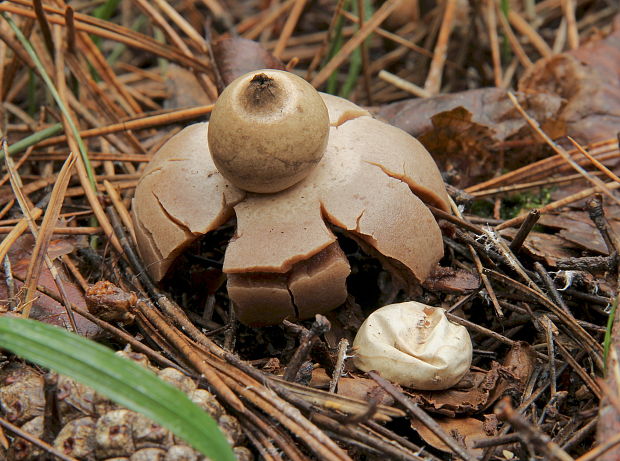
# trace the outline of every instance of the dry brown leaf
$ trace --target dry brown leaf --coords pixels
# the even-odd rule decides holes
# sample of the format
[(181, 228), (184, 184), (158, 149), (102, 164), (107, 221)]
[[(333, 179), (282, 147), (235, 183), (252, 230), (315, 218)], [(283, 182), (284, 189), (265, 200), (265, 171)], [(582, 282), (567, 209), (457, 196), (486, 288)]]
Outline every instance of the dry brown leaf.
[[(434, 419), (444, 431), (462, 444), (474, 454), (480, 457), (483, 453), (484, 449), (477, 449), (473, 448), (473, 442), (477, 440), (491, 438), (496, 434), (489, 434), (486, 429), (485, 422), (477, 419), (468, 417), (464, 418), (457, 418), (435, 417)], [(415, 419), (411, 419), (411, 427), (423, 438), (425, 442), (437, 449), (449, 453), (453, 453), (453, 450), (449, 447), (419, 420)]]
[(534, 351), (529, 344), (522, 342), (517, 342), (508, 352), (505, 357), (503, 366), (500, 370), (500, 374), (501, 378), (497, 385), (490, 394), (487, 408), (493, 403), (504, 395), (513, 395), (518, 396), (522, 395), (524, 389), (534, 369), (536, 358)]
[(472, 370), (453, 388), (444, 391), (434, 392), (418, 392), (410, 394), (412, 398), (428, 410), (445, 415), (453, 417), (459, 414), (472, 414), (489, 408), (498, 398), (507, 393), (519, 394), (532, 372), (534, 364), (534, 357), (530, 346), (524, 343), (517, 343), (517, 345), (509, 351), (504, 360), (504, 366), (492, 361), (490, 370)]
[(213, 102), (205, 92), (199, 83), (193, 71), (171, 63), (167, 70), (165, 83), (167, 91), (167, 97), (164, 103), (164, 107), (170, 109), (208, 105)]
[[(378, 391), (381, 392), (382, 388), (374, 380), (365, 378), (340, 378), (338, 382), (337, 394), (360, 400), (367, 401)], [(382, 392), (382, 399), (377, 403), (384, 405), (390, 406), (394, 404), (394, 398), (385, 392)]]
[[(603, 239), (586, 212), (578, 211), (569, 211), (559, 214), (548, 214), (543, 216), (539, 221), (540, 224), (553, 228), (560, 229), (559, 235), (566, 240), (573, 243), (579, 248), (595, 253), (604, 255), (608, 255), (608, 251)], [(612, 218), (607, 214), (611, 226), (616, 232), (620, 232), (620, 221)]]
[(560, 54), (538, 61), (531, 70), (522, 77), (519, 83), (519, 90), (524, 92), (553, 94), (566, 100), (558, 114), (558, 119), (566, 124), (567, 134), (583, 144), (616, 137), (620, 124), (620, 17), (617, 17), (611, 34), (605, 38), (593, 40), (572, 51)]
[[(381, 109), (378, 115), (386, 119), (392, 124), (417, 137), (433, 155), (442, 170), (454, 176), (450, 181), (455, 185), (463, 187), (488, 177), (500, 167), (499, 157), (495, 151), (495, 144), (517, 135), (521, 138), (531, 136), (524, 120), (507, 97), (504, 90), (493, 88), (484, 88), (423, 99), (413, 99), (389, 105)], [(530, 115), (543, 124), (552, 121), (560, 107), (561, 99), (556, 96), (539, 94), (535, 95), (517, 93), (517, 99)], [(512, 156), (509, 163), (522, 161), (523, 153), (530, 154), (526, 149), (520, 149), (520, 156)]]
[(411, 393), (410, 396), (427, 410), (447, 416), (454, 417), (459, 414), (472, 414), (485, 408), (489, 400), (489, 396), (492, 390), (497, 384), (500, 378), (499, 371), (500, 366), (497, 362), (493, 362), (490, 370), (486, 371), (480, 370), (474, 370), (469, 372), (454, 388), (443, 391), (433, 392), (421, 392)]
[[(52, 298), (37, 291), (30, 315), (30, 317), (40, 321), (65, 328), (69, 325), (69, 320), (64, 306)], [(12, 271), (15, 277), (24, 278), (26, 274), (34, 243), (31, 235), (26, 235), (17, 240), (9, 253)], [(74, 313), (75, 319), (79, 334), (89, 338), (101, 337), (103, 333), (102, 329), (81, 315)], [(70, 239), (51, 240), (48, 250), (48, 255), (52, 258), (71, 253), (75, 248), (75, 242)], [(63, 280), (64, 287), (69, 301), (82, 309), (86, 310), (86, 301), (80, 288), (69, 281)], [(39, 276), (38, 284), (44, 287), (50, 292), (58, 296), (58, 289), (48, 268), (44, 265)], [(0, 296), (1, 304), (7, 304), (8, 295), (4, 272), (0, 276)], [(23, 285), (19, 280), (15, 280), (16, 290), (22, 289)]]
[[(378, 116), (384, 118), (390, 123), (406, 131), (412, 135), (418, 137), (432, 130), (434, 125), (431, 120), (433, 116), (461, 107), (471, 114), (471, 122), (493, 131), (494, 141), (502, 141), (516, 134), (525, 127), (526, 123), (516, 110), (508, 98), (505, 90), (494, 88), (484, 88), (442, 95), (431, 98), (421, 99), (411, 99), (387, 105), (379, 111)], [(516, 93), (517, 98), (526, 110), (540, 122), (552, 119), (559, 108), (561, 103), (561, 98), (542, 94), (535, 95)]]
[[(530, 232), (521, 250), (538, 261), (543, 261), (547, 266), (556, 267), (559, 259), (578, 257), (581, 253), (575, 248), (574, 244), (559, 235), (536, 232)], [(500, 232), (502, 236), (512, 239), (517, 233), (517, 229), (505, 229)]]
[(237, 37), (235, 38), (228, 38), (220, 40), (213, 44), (213, 52), (214, 58), (222, 79), (225, 86), (229, 84), (238, 77), (251, 71), (270, 68), (274, 69), (285, 70), (283, 63), (267, 50), (259, 43), (252, 40)]
[(431, 291), (438, 291), (448, 293), (460, 294), (470, 292), (479, 288), (481, 282), (478, 275), (462, 269), (457, 269), (445, 267), (439, 267), (431, 273), (429, 278), (424, 284), (425, 288)]

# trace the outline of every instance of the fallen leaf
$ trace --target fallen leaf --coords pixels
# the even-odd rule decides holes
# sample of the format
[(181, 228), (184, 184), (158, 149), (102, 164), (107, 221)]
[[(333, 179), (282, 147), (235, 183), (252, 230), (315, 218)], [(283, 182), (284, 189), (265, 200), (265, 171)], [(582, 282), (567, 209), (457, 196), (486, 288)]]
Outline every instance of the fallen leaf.
[[(493, 136), (496, 141), (502, 141), (516, 134), (526, 126), (525, 122), (508, 98), (505, 90), (494, 88), (482, 88), (421, 99), (411, 99), (387, 105), (381, 108), (377, 115), (394, 125), (417, 137), (429, 132), (433, 129), (432, 116), (451, 111), (460, 107), (470, 114), (472, 123), (493, 131)], [(516, 93), (517, 98), (526, 110), (539, 121), (552, 120), (561, 104), (561, 98), (549, 95)]]
[(503, 366), (500, 370), (500, 374), (501, 378), (497, 385), (492, 391), (489, 396), (489, 401), (486, 408), (504, 395), (508, 395), (521, 396), (529, 379), (534, 369), (536, 361), (536, 357), (533, 350), (530, 345), (524, 342), (517, 342), (508, 352), (505, 357)]
[[(368, 401), (374, 393), (383, 391), (382, 389), (375, 380), (364, 378), (340, 378), (338, 382), (337, 393), (344, 396), (364, 401)], [(390, 406), (394, 404), (394, 398), (385, 392), (382, 392), (382, 399), (377, 403), (384, 405)]]
[(519, 91), (558, 96), (566, 100), (558, 114), (558, 119), (566, 124), (567, 134), (583, 144), (616, 137), (620, 123), (620, 18), (616, 17), (613, 32), (605, 38), (593, 40), (582, 45), (578, 49), (539, 60), (520, 80), (518, 85)]
[[(580, 253), (573, 243), (558, 235), (535, 232), (530, 232), (527, 237), (521, 250), (538, 261), (543, 261), (547, 266), (556, 267), (558, 260), (567, 258), (578, 257)], [(504, 229), (499, 233), (504, 237), (511, 239), (517, 234), (517, 229)]]
[[(30, 313), (30, 317), (39, 321), (66, 328), (70, 325), (65, 307), (54, 299), (37, 291), (37, 296)], [(24, 235), (17, 240), (9, 252), (12, 271), (15, 277), (24, 278), (26, 274), (31, 256), (31, 252), (34, 247), (34, 242), (31, 235)], [(102, 336), (103, 330), (98, 326), (81, 315), (74, 313), (75, 319), (79, 334), (88, 338), (97, 338)], [(48, 250), (49, 257), (58, 257), (72, 252), (76, 244), (69, 238), (52, 240)], [(86, 301), (80, 288), (70, 281), (63, 279), (64, 286), (69, 302), (81, 308), (86, 310)], [(49, 269), (44, 265), (41, 271), (38, 284), (44, 287), (50, 292), (58, 296), (58, 290)], [(8, 300), (8, 292), (3, 271), (0, 277), (0, 300)], [(15, 287), (18, 292), (24, 284), (15, 278)]]
[(168, 109), (179, 108), (192, 107), (211, 104), (213, 102), (205, 92), (192, 71), (172, 63), (168, 66), (165, 83), (168, 94), (163, 106)]
[[(597, 254), (608, 255), (609, 253), (602, 237), (591, 220), (586, 212), (578, 211), (568, 211), (560, 214), (551, 214), (543, 215), (539, 221), (539, 224), (556, 229), (560, 229), (559, 235), (568, 241), (573, 243), (581, 249), (589, 251)], [(606, 213), (611, 227), (616, 233), (620, 232), (620, 221)]]
[(229, 84), (238, 77), (246, 73), (257, 70), (269, 68), (283, 70), (285, 69), (283, 63), (267, 50), (259, 43), (252, 40), (237, 37), (222, 39), (213, 44), (213, 55), (221, 77), (225, 86)]
[[(378, 114), (392, 124), (417, 137), (433, 155), (442, 170), (450, 174), (450, 183), (458, 187), (464, 187), (490, 177), (501, 165), (496, 145), (510, 138), (530, 138), (531, 134), (526, 122), (507, 97), (505, 90), (493, 88), (485, 88), (437, 96), (432, 98), (407, 100), (383, 107)], [(561, 104), (561, 98), (554, 95), (517, 93), (518, 100), (530, 115), (543, 124), (553, 120)], [(505, 155), (505, 166), (509, 168), (519, 166), (525, 161), (524, 156), (540, 156), (540, 147), (535, 147), (533, 151), (521, 148), (518, 155)]]
[[(473, 448), (473, 441), (491, 438), (494, 434), (488, 434), (485, 429), (485, 422), (470, 417), (458, 418), (434, 417), (434, 419), (445, 432), (467, 448), (472, 453), (478, 456), (482, 456), (484, 449), (479, 449)], [(452, 453), (453, 451), (426, 426), (420, 420), (411, 419), (411, 427), (423, 438), (425, 442), (437, 449), (446, 452)]]
[(499, 398), (507, 393), (515, 395), (520, 395), (534, 368), (535, 358), (529, 345), (519, 342), (507, 354), (502, 365), (494, 361), (488, 371), (482, 370), (471, 370), (454, 388), (436, 392), (411, 392), (410, 396), (427, 410), (452, 417), (461, 414), (472, 414), (487, 409)]
[(448, 293), (459, 294), (470, 292), (479, 288), (480, 284), (480, 279), (477, 275), (463, 269), (457, 269), (446, 267), (437, 267), (431, 274), (429, 278), (423, 284), (426, 289), (432, 291), (436, 291)]
[(432, 412), (452, 417), (454, 417), (459, 414), (473, 414), (485, 408), (490, 405), (489, 398), (491, 392), (495, 387), (500, 379), (499, 368), (502, 366), (496, 362), (492, 362), (490, 370), (486, 371), (482, 370), (475, 370), (471, 371), (453, 388), (443, 391), (429, 392), (409, 392), (410, 397), (424, 408)]

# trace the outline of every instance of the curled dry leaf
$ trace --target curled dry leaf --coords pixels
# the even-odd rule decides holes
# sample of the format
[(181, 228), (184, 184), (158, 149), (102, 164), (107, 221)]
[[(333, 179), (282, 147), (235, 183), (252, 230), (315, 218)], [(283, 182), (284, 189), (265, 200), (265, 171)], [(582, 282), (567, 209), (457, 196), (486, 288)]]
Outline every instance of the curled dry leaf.
[(447, 389), (456, 384), (469, 370), (472, 357), (472, 346), (470, 337), (465, 327), (451, 323), (447, 318), (443, 309), (435, 308), (419, 303), (411, 301), (404, 303), (394, 304), (380, 308), (371, 314), (362, 325), (355, 338), (353, 345), (355, 352), (354, 365), (362, 371), (376, 370), (385, 378), (395, 383), (415, 389), (434, 390)]
[(132, 323), (135, 317), (130, 311), (137, 301), (137, 296), (133, 293), (129, 293), (121, 289), (108, 281), (100, 281), (95, 284), (90, 286), (86, 293), (86, 301), (89, 312), (105, 321), (120, 321), (124, 323)]
[[(236, 233), (226, 249), (223, 268), (228, 277), (228, 292), (241, 322), (252, 325), (276, 324), (284, 318), (303, 319), (331, 310), (345, 301), (347, 294), (345, 281), (350, 271), (349, 263), (328, 224), (341, 228), (370, 251), (383, 257), (413, 287), (425, 279), (444, 253), (440, 229), (425, 203), (445, 210), (449, 209), (447, 195), (439, 171), (432, 158), (419, 142), (402, 131), (372, 118), (368, 112), (342, 98), (321, 94), (329, 115), (329, 139), (322, 159), (306, 178), (289, 188), (277, 193), (259, 194), (244, 191), (229, 183), (216, 168), (207, 145), (209, 123), (190, 125), (167, 142), (154, 157), (137, 186), (132, 208), (140, 253), (150, 274), (158, 281), (167, 274), (176, 258), (194, 241), (236, 216)], [(260, 73), (280, 72), (264, 70)]]
[[(520, 251), (524, 251), (536, 260), (541, 261), (551, 267), (556, 267), (559, 259), (577, 257), (580, 253), (575, 249), (573, 244), (564, 238), (554, 234), (549, 234), (538, 232), (530, 232)], [(504, 237), (511, 239), (516, 235), (517, 229), (504, 229), (499, 232)]]
[[(455, 185), (463, 187), (488, 177), (500, 166), (499, 157), (496, 153), (496, 145), (510, 138), (531, 136), (527, 123), (507, 97), (505, 89), (485, 88), (422, 99), (414, 99), (391, 104), (381, 109), (378, 115), (418, 138), (433, 155), (442, 170), (455, 175), (450, 181)], [(520, 103), (532, 117), (545, 126), (553, 120), (561, 104), (561, 97), (544, 94), (529, 94), (521, 92), (516, 95)], [(519, 155), (506, 156), (505, 168), (510, 168), (523, 161), (523, 153), (532, 154), (524, 149), (520, 149)]]
[(517, 345), (509, 351), (504, 360), (504, 366), (492, 361), (490, 370), (485, 371), (478, 369), (469, 371), (454, 388), (436, 392), (411, 392), (410, 396), (427, 410), (453, 417), (460, 414), (473, 414), (488, 408), (499, 398), (507, 393), (520, 396), (534, 368), (535, 357), (530, 346), (525, 343), (517, 343)]
[[(485, 449), (477, 449), (473, 447), (473, 441), (490, 438), (496, 434), (489, 434), (485, 427), (485, 422), (471, 417), (459, 418), (434, 417), (434, 419), (445, 432), (454, 438), (474, 454), (481, 457)], [(425, 442), (437, 449), (449, 453), (453, 453), (453, 450), (449, 447), (440, 439), (425, 425), (419, 420), (412, 418), (410, 422), (412, 428), (418, 432)]]
[(435, 292), (441, 292), (458, 294), (470, 292), (479, 288), (481, 281), (478, 275), (463, 269), (457, 269), (438, 266), (431, 274), (424, 284), (425, 289)]
[(620, 15), (614, 20), (614, 29), (608, 37), (591, 41), (572, 51), (555, 55), (537, 62), (519, 81), (519, 91), (560, 96), (565, 101), (556, 117), (565, 124), (567, 134), (584, 144), (616, 137), (620, 123)]
[(170, 63), (167, 68), (165, 79), (165, 83), (167, 94), (164, 107), (168, 109), (190, 107), (212, 104), (213, 102), (199, 83), (195, 73), (174, 63)]
[(220, 39), (212, 45), (214, 61), (218, 69), (225, 87), (237, 78), (249, 72), (261, 69), (275, 69), (284, 70), (285, 68), (282, 62), (265, 49), (260, 43), (248, 39), (237, 37)]
[[(47, 323), (65, 328), (70, 324), (65, 307), (54, 299), (42, 293), (38, 292), (30, 314), (31, 318)], [(12, 272), (15, 278), (15, 287), (18, 292), (24, 284), (16, 278), (25, 278), (31, 256), (31, 252), (34, 247), (34, 241), (31, 235), (24, 235), (18, 239), (9, 252)], [(73, 313), (79, 333), (83, 336), (94, 339), (101, 337), (104, 333), (102, 329), (81, 315)], [(51, 259), (70, 253), (75, 249), (75, 242), (70, 238), (51, 240), (48, 253)], [(69, 301), (76, 306), (86, 310), (86, 302), (82, 291), (77, 285), (67, 280), (63, 280), (64, 287)], [(59, 297), (58, 289), (48, 268), (44, 265), (41, 270), (38, 285), (45, 287), (45, 289)], [(0, 299), (5, 300), (9, 298), (4, 272), (0, 276)]]

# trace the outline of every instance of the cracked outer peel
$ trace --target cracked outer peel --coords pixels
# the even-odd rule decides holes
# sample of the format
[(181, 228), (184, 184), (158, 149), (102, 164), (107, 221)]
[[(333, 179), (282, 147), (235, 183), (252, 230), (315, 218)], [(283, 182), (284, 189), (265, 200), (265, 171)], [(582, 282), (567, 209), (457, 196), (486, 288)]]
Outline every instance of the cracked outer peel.
[(355, 338), (353, 346), (356, 351), (354, 362), (355, 366), (363, 371), (377, 370), (386, 379), (404, 386), (422, 390), (438, 390), (447, 389), (455, 385), (469, 370), (472, 358), (472, 345), (470, 337), (465, 327), (451, 323), (447, 318), (443, 309), (431, 307), (420, 303), (410, 302), (389, 305), (376, 310), (364, 321)]
[(234, 300), (238, 319), (246, 325), (260, 326), (278, 323), (284, 319), (308, 319), (319, 313), (324, 313), (343, 303), (347, 298), (346, 279), (350, 272), (350, 267), (346, 256), (337, 243), (333, 243), (309, 259), (296, 264), (288, 274), (262, 273), (229, 274), (227, 287), (230, 298)]
[(140, 254), (151, 276), (157, 281), (163, 278), (176, 257), (200, 236), (217, 228), (234, 215), (237, 219), (237, 232), (226, 249), (223, 270), (228, 276), (228, 293), (242, 323), (254, 325), (276, 324), (283, 319), (309, 318), (337, 307), (347, 299), (346, 279), (350, 271), (348, 262), (327, 222), (340, 227), (381, 256), (380, 260), (404, 269), (402, 274), (415, 283), (423, 282), (444, 253), (440, 229), (425, 202), (447, 210), (447, 197), (440, 174), (431, 157), (415, 139), (397, 129), (371, 118), (367, 111), (345, 100), (330, 95), (321, 95), (330, 116), (329, 140), (322, 159), (306, 178), (284, 191), (268, 194), (245, 192), (235, 187), (217, 171), (207, 145), (208, 124), (201, 123), (189, 126), (173, 137), (160, 149), (147, 168), (136, 189), (132, 210)]
[(295, 265), (290, 275), (289, 282), (289, 288), (292, 295), (297, 314), (300, 319), (310, 318), (317, 314), (323, 314), (331, 310), (331, 306), (338, 306), (345, 302), (348, 294), (346, 287), (346, 280), (350, 272), (350, 266), (344, 253), (336, 242), (318, 253), (308, 260)]
[[(198, 237), (218, 227), (233, 215), (232, 206), (244, 197), (245, 193), (227, 182), (216, 169), (209, 154), (205, 149), (208, 123), (199, 123), (186, 128), (165, 143), (152, 160), (137, 186), (132, 207), (139, 250), (152, 276), (157, 280), (163, 278), (175, 258)], [(191, 197), (205, 197), (196, 201)]]
[(366, 162), (378, 166), (388, 175), (405, 182), (421, 200), (445, 211), (449, 211), (450, 207), (447, 193), (438, 168), (433, 159), (419, 141), (402, 130), (369, 117), (360, 117), (345, 124), (340, 130), (345, 138), (342, 143), (349, 146), (365, 146), (360, 151), (361, 158)]
[[(433, 266), (443, 257), (443, 244), (440, 230), (434, 218), (424, 203), (413, 193), (405, 182), (389, 176), (380, 168), (363, 160), (360, 145), (353, 140), (360, 132), (355, 119), (337, 128), (332, 128), (329, 145), (322, 162), (302, 184), (318, 184), (314, 189), (320, 198), (324, 214), (330, 222), (357, 235), (383, 255), (403, 263), (418, 282), (426, 280)], [(365, 155), (370, 155), (363, 146)]]
[(336, 237), (327, 227), (323, 221), (319, 204), (315, 194), (311, 192), (306, 193), (303, 188), (294, 187), (277, 194), (248, 194), (245, 200), (237, 204), (234, 209), (237, 217), (237, 230), (236, 235), (229, 244), (225, 254), (224, 269), (225, 273), (256, 272), (272, 272), (281, 273), (288, 272), (294, 264), (312, 256), (335, 241)]
[(363, 116), (372, 116), (368, 111), (345, 99), (325, 93), (319, 93), (321, 97), (326, 105), (328, 112), (330, 124), (332, 126), (339, 126), (352, 119)]
[(247, 325), (261, 326), (279, 323), (284, 319), (294, 319), (296, 315), (287, 282), (288, 278), (286, 274), (248, 273), (244, 274), (229, 274), (227, 284), (228, 295), (235, 303), (235, 310), (238, 320)]

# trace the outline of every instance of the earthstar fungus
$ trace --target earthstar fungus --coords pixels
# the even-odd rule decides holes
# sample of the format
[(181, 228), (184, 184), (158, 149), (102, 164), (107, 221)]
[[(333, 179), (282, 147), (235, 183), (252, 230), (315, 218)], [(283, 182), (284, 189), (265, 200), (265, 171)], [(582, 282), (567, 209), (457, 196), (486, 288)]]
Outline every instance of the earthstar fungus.
[(329, 121), (327, 108), (317, 91), (304, 80), (284, 72), (272, 72), (268, 75), (260, 72), (234, 80), (220, 95), (210, 117), (208, 136), (209, 148), (216, 168), (229, 182), (246, 191), (260, 193), (278, 192), (295, 184), (306, 177), (323, 156), (329, 133)]
[[(230, 300), (234, 302), (239, 320), (248, 325), (275, 324), (286, 318), (303, 319), (328, 311), (343, 303), (347, 296), (346, 281), (350, 266), (329, 225), (341, 228), (364, 248), (414, 284), (424, 281), (443, 254), (442, 234), (426, 203), (448, 211), (447, 195), (439, 171), (430, 155), (418, 141), (401, 130), (374, 119), (367, 111), (344, 99), (316, 92), (302, 79), (284, 71), (262, 70), (241, 76), (228, 87), (236, 90), (227, 94), (245, 95), (252, 84), (260, 90), (253, 95), (259, 99), (269, 78), (278, 83), (292, 78), (296, 84), (282, 83), (285, 93), (296, 87), (309, 88), (321, 98), (305, 98), (303, 104), (318, 100), (318, 108), (308, 108), (294, 103), (288, 106), (286, 94), (283, 105), (318, 115), (311, 125), (296, 123), (285, 131), (264, 129), (237, 132), (248, 137), (243, 148), (252, 156), (262, 151), (246, 147), (263, 145), (265, 136), (282, 150), (257, 160), (301, 167), (291, 186), (282, 181), (271, 193), (249, 192), (244, 181), (253, 176), (233, 168), (221, 173), (215, 165), (234, 162), (220, 159), (231, 153), (220, 147), (219, 135), (209, 132), (215, 127), (217, 131), (236, 130), (233, 120), (219, 119), (219, 98), (210, 123), (198, 123), (187, 127), (163, 145), (148, 165), (136, 189), (132, 209), (140, 253), (151, 276), (158, 282), (165, 277), (178, 255), (203, 235), (215, 230), (235, 215), (236, 231), (226, 250), (223, 266)], [(316, 152), (322, 138), (308, 135), (322, 132), (320, 123), (328, 123), (328, 140), (320, 157)], [(284, 138), (303, 142), (311, 138), (309, 145), (297, 148)], [(307, 161), (290, 160), (300, 152), (306, 152)], [(322, 105), (327, 109), (328, 120), (321, 122)], [(270, 182), (260, 179), (261, 188)], [(227, 101), (226, 89), (220, 98)]]
[(454, 386), (469, 370), (472, 359), (472, 345), (470, 337), (465, 327), (451, 323), (447, 318), (443, 309), (429, 306), (413, 301), (383, 306), (373, 312), (364, 322), (358, 331), (353, 344), (355, 352), (354, 365), (363, 371), (379, 371), (383, 377), (401, 385), (422, 390), (443, 390)]

